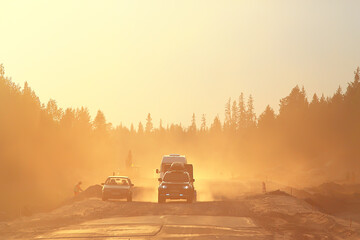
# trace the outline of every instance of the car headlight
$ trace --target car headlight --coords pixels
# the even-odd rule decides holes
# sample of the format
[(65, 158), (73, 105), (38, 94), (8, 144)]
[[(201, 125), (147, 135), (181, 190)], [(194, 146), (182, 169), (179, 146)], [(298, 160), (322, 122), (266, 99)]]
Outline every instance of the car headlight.
[(166, 189), (168, 187), (165, 185), (161, 185), (161, 188)]
[(189, 186), (185, 186), (182, 188), (187, 189), (189, 188)]

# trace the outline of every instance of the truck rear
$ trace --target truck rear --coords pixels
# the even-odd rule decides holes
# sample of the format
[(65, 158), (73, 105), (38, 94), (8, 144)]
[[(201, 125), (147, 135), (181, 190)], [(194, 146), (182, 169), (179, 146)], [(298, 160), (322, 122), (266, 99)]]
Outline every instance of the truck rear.
[(160, 176), (158, 179), (159, 183), (158, 192), (158, 202), (162, 203), (166, 202), (166, 199), (186, 199), (188, 203), (196, 200), (196, 191), (194, 187), (193, 168), (193, 164), (188, 164), (185, 156), (174, 154), (169, 155), (165, 155), (162, 160), (160, 170), (156, 169)]

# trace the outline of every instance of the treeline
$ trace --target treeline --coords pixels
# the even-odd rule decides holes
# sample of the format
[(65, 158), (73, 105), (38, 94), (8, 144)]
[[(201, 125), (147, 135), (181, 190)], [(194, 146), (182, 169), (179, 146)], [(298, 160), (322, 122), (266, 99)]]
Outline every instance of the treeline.
[[(193, 115), (191, 125), (172, 124), (164, 126), (162, 122), (154, 124), (149, 113), (143, 122), (129, 127), (120, 125), (114, 126), (108, 122), (100, 110), (92, 120), (87, 107), (60, 109), (54, 99), (43, 105), (26, 82), (22, 88), (5, 75), (4, 67), (0, 64), (0, 185), (3, 196), (0, 200), (0, 217), (7, 212), (17, 213), (18, 209), (27, 205), (33, 208), (47, 207), (58, 203), (72, 194), (73, 185), (80, 179), (87, 185), (103, 181), (105, 177), (115, 171), (125, 174), (141, 173), (141, 177), (153, 177), (153, 169), (157, 168), (162, 155), (172, 153), (186, 154), (195, 165), (198, 177), (269, 178), (289, 183), (310, 183), (314, 180), (355, 180), (359, 171), (358, 163), (360, 154), (359, 142), (360, 130), (360, 69), (356, 69), (354, 79), (343, 92), (340, 87), (332, 96), (316, 95), (308, 98), (304, 88), (294, 87), (289, 95), (280, 100), (279, 114), (268, 105), (262, 114), (256, 117), (251, 94), (246, 100), (242, 92), (238, 98), (226, 101), (224, 121), (217, 117), (207, 121), (206, 115), (198, 116)], [(125, 161), (130, 149), (132, 151), (133, 162)], [(197, 117), (201, 123), (197, 125)]]
[(6, 77), (3, 65), (0, 65), (0, 186), (1, 190), (0, 209), (0, 217), (19, 214), (21, 208), (28, 206), (33, 209), (42, 209), (56, 205), (67, 197), (71, 196), (74, 184), (80, 180), (87, 181), (102, 174), (104, 179), (114, 167), (114, 159), (119, 160), (117, 147), (111, 140), (111, 125), (106, 122), (104, 115), (100, 110), (93, 121), (87, 108), (69, 109), (61, 110), (53, 99), (46, 104), (42, 104), (26, 82), (22, 88)]

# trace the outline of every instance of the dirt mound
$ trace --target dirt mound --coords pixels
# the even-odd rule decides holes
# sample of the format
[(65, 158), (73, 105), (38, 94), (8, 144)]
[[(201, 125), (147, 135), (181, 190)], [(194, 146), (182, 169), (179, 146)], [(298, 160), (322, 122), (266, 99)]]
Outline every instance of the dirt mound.
[(270, 195), (274, 195), (287, 196), (291, 196), (289, 194), (283, 191), (279, 190), (277, 190), (269, 192), (266, 194)]
[(333, 182), (327, 182), (315, 187), (312, 187), (304, 189), (306, 191), (310, 194), (314, 195), (315, 194), (319, 194), (329, 196), (349, 195), (359, 193), (360, 195), (360, 184), (340, 184)]
[(59, 205), (59, 207), (66, 205), (71, 204), (77, 201), (81, 201), (88, 198), (101, 198), (102, 192), (102, 186), (100, 185), (92, 185), (82, 192), (81, 192), (77, 195), (71, 198), (66, 200)]
[(301, 194), (295, 196), (300, 198), (321, 212), (339, 217), (348, 221), (354, 221), (360, 223), (360, 184), (340, 184), (332, 182), (328, 182), (318, 186), (304, 189)]
[(353, 224), (353, 228), (349, 227), (348, 222), (343, 222), (339, 219), (327, 214), (322, 213), (316, 208), (302, 199), (290, 196), (279, 191), (274, 191), (273, 194), (265, 194), (249, 197), (246, 203), (248, 206), (254, 219), (267, 230), (276, 232), (280, 239), (359, 239), (360, 236), (358, 232), (359, 227), (358, 223), (356, 226), (357, 230), (354, 232), (355, 224)]
[(247, 201), (249, 209), (254, 213), (262, 215), (265, 214), (273, 214), (273, 213), (277, 214), (292, 215), (302, 213), (312, 213), (315, 209), (311, 205), (300, 199), (291, 196), (285, 193), (285, 194), (280, 191), (274, 191), (275, 194), (261, 194), (252, 196), (245, 198), (249, 200)]
[(87, 189), (79, 194), (78, 197), (86, 198), (95, 197), (101, 198), (102, 194), (102, 186), (100, 185), (94, 185), (87, 188)]

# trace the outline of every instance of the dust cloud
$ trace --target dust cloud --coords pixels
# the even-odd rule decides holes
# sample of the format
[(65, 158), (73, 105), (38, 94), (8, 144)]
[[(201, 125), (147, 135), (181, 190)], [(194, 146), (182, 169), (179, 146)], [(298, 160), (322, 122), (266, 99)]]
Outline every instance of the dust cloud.
[(159, 167), (162, 156), (166, 154), (175, 153), (186, 155), (189, 163), (193, 164), (199, 201), (209, 201), (236, 198), (245, 194), (261, 192), (263, 181), (269, 189), (299, 189), (318, 185), (325, 182), (350, 183), (358, 183), (360, 170), (357, 158), (360, 153), (357, 142), (360, 131), (359, 125), (360, 119), (358, 108), (360, 104), (360, 69), (356, 70), (354, 81), (350, 82), (345, 92), (340, 89), (332, 96), (319, 98), (315, 95), (309, 99), (304, 88), (294, 87), (290, 94), (280, 100), (280, 110), (278, 114), (268, 106), (260, 116), (255, 115), (252, 96), (246, 99), (241, 92), (238, 99), (229, 100), (225, 105), (224, 122), (217, 117), (208, 123), (204, 115), (201, 119), (201, 126), (196, 125), (196, 116), (192, 115), (192, 123), (189, 127), (174, 123), (168, 126), (154, 126), (149, 113), (144, 123), (128, 126), (109, 124), (103, 112), (99, 110), (93, 119), (86, 107), (61, 109), (53, 99), (44, 105), (26, 82), (21, 88), (5, 75), (4, 68), (1, 64), (0, 79), (0, 186), (4, 197), (0, 199), (0, 218), (5, 219), (20, 217), (23, 213), (46, 211), (54, 208), (74, 195), (73, 190), (76, 183), (82, 181), (82, 188), (101, 183), (112, 173), (129, 176), (137, 188), (143, 189), (136, 194), (139, 201), (156, 201), (157, 176), (154, 170)]

